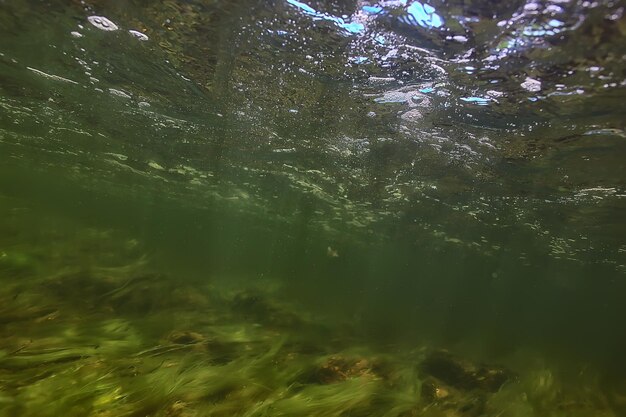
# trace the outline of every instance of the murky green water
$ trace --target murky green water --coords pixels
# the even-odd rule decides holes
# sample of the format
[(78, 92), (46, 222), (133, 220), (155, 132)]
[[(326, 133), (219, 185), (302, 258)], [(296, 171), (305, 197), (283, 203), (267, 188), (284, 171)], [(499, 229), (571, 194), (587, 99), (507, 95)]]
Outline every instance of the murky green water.
[(626, 416), (626, 125), (626, 4), (618, 1), (330, 1), (47, 1), (0, 2), (0, 416), (382, 416), (473, 417)]

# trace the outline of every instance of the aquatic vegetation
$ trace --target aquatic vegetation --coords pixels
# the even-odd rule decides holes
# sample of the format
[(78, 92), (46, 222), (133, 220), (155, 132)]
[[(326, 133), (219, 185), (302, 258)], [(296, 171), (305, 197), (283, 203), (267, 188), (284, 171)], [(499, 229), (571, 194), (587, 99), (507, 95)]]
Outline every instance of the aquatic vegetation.
[[(259, 288), (237, 289), (191, 280), (176, 280), (164, 273), (151, 272), (154, 262), (137, 249), (143, 245), (118, 234), (83, 228), (76, 234), (57, 234), (55, 242), (37, 245), (39, 267), (16, 281), (12, 269), (2, 270), (0, 329), (0, 416), (123, 416), (146, 415), (175, 417), (205, 416), (337, 416), (341, 415), (422, 416), (559, 416), (584, 415), (613, 416), (603, 391), (575, 388), (550, 369), (515, 369), (475, 362), (444, 350), (373, 345), (358, 336), (345, 337), (346, 327), (337, 328), (325, 318), (289, 303), (279, 291)], [(28, 236), (13, 242), (28, 254)], [(125, 246), (130, 250), (107, 253), (106, 248)]]

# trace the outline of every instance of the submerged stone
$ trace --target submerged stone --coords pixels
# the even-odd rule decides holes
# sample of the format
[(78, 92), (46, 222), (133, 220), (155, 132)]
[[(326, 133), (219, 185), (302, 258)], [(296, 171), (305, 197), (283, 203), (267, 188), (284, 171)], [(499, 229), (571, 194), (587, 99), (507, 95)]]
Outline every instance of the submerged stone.
[(271, 326), (280, 327), (291, 327), (302, 324), (302, 320), (294, 313), (288, 310), (283, 306), (273, 302), (261, 294), (255, 292), (243, 291), (234, 296), (232, 302), (232, 306), (234, 310), (245, 317), (246, 319)]
[(354, 378), (362, 378), (370, 380), (381, 379), (380, 370), (380, 365), (378, 361), (369, 359), (364, 357), (350, 357), (339, 355), (334, 355), (327, 358), (309, 374), (305, 378), (306, 382), (320, 384), (330, 384), (342, 382)]
[(188, 345), (201, 343), (205, 341), (205, 338), (200, 333), (189, 331), (175, 331), (168, 336), (168, 340), (176, 344), (184, 344)]
[(424, 375), (433, 377), (453, 387), (463, 390), (482, 390), (490, 392), (495, 392), (499, 390), (503, 384), (513, 377), (512, 372), (502, 367), (482, 364), (475, 364), (466, 360), (459, 358), (444, 350), (439, 350), (431, 353), (426, 358), (420, 365), (420, 370)]

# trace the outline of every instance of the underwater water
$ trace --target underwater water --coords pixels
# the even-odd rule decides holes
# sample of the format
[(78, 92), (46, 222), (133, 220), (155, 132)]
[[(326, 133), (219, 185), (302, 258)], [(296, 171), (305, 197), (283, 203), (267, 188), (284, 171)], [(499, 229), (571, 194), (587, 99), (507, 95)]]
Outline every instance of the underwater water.
[(142, 416), (177, 417), (232, 416), (620, 417), (626, 414), (626, 3), (613, 0), (431, 0), (327, 0), (45, 1), (0, 1), (0, 416)]

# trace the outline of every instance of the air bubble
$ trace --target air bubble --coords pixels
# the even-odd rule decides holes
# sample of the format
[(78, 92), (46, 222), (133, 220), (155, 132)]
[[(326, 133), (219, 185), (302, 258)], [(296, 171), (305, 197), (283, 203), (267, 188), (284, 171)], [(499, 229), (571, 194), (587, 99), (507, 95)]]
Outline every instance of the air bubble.
[(106, 31), (113, 31), (118, 30), (118, 26), (107, 18), (102, 16), (89, 16), (88, 21), (94, 26), (99, 29)]
[(139, 40), (142, 41), (148, 41), (149, 39), (149, 37), (143, 33), (135, 30), (129, 30), (129, 33)]

